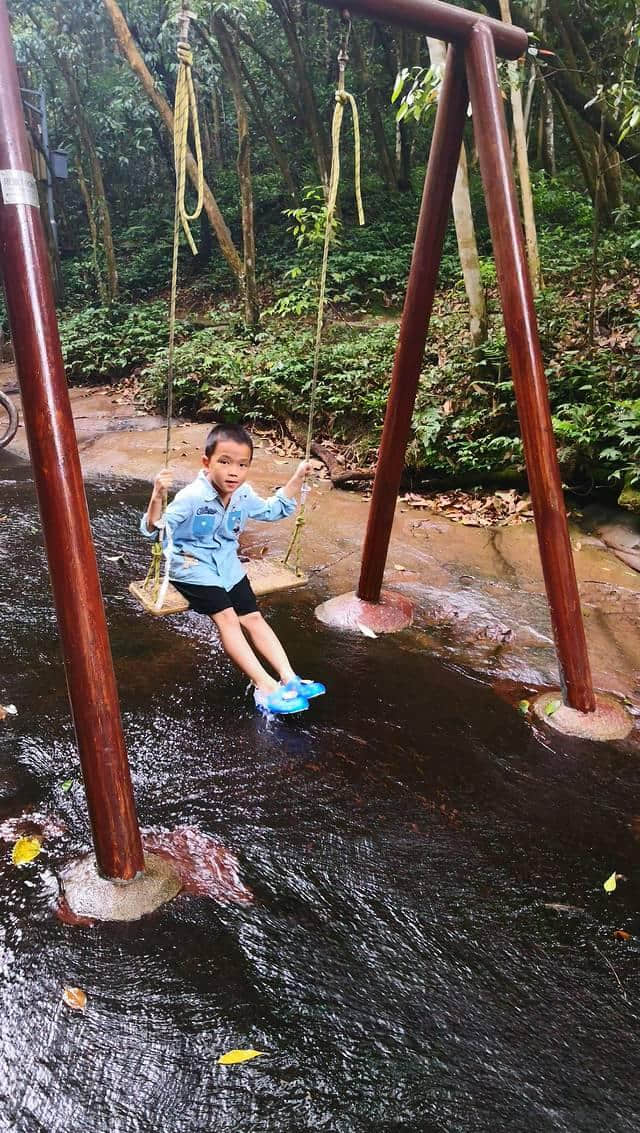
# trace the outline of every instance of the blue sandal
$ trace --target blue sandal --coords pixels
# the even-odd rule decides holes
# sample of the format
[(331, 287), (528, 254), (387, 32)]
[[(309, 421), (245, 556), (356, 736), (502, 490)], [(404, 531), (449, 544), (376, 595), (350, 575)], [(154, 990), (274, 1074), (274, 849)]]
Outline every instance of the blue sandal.
[(293, 691), (306, 700), (320, 696), (326, 693), (326, 687), (320, 682), (300, 678), (296, 676), (293, 680), (289, 681), (283, 688)]
[(307, 710), (308, 706), (307, 700), (294, 688), (281, 686), (271, 693), (264, 693), (255, 688), (254, 697), (256, 707), (266, 715), (276, 715), (293, 714)]

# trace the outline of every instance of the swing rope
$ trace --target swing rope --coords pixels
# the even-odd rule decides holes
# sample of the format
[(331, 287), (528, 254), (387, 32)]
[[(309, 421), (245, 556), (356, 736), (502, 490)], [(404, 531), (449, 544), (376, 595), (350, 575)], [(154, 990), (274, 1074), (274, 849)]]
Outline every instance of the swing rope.
[[(174, 105), (173, 141), (176, 187), (174, 213), (172, 266), (169, 320), (167, 382), (167, 418), (164, 459), (164, 468), (168, 468), (172, 430), (176, 313), (178, 267), (180, 234), (182, 229), (193, 254), (198, 254), (189, 223), (198, 219), (202, 211), (204, 195), (204, 180), (203, 161), (197, 104), (192, 74), (193, 57), (189, 41), (189, 24), (195, 14), (187, 9), (186, 0), (182, 0), (182, 8), (178, 18), (179, 24), (177, 48), (178, 69)], [(162, 607), (169, 584), (169, 565), (171, 546), (168, 547), (165, 577), (161, 583), (163, 548), (159, 537), (152, 547), (152, 558), (143, 586), (150, 591), (157, 610)], [(197, 202), (193, 212), (187, 212), (186, 199), (188, 136), (190, 122), (193, 133), (197, 179)], [(166, 491), (163, 497), (163, 516), (166, 509)]]
[[(332, 124), (332, 153), (330, 179), (326, 209), (326, 219), (316, 327), (315, 344), (305, 451), (305, 461), (310, 460), (316, 406), (320, 353), (325, 319), (326, 295), (329, 249), (334, 233), (334, 224), (340, 179), (340, 138), (345, 106), (351, 106), (354, 131), (354, 169), (355, 195), (359, 224), (364, 226), (365, 220), (361, 192), (361, 181), (360, 177), (361, 155), (359, 117), (356, 103), (352, 94), (345, 90), (345, 71), (349, 58), (347, 51), (351, 28), (351, 20), (349, 19), (344, 42), (338, 55), (338, 83), (335, 95), (335, 105)], [(306, 499), (310, 490), (305, 478), (301, 491), (301, 504), (288, 547), (282, 563), (286, 566), (294, 553), (294, 568), (297, 575), (301, 574), (302, 533), (306, 520)]]
[[(198, 251), (189, 225), (202, 213), (204, 192), (203, 162), (197, 105), (191, 68), (193, 60), (189, 39), (189, 24), (195, 14), (187, 9), (187, 0), (182, 0), (177, 46), (178, 70), (174, 107), (174, 125), (173, 129), (176, 188), (174, 214), (171, 286), (169, 317), (167, 384), (167, 420), (165, 444), (164, 467), (168, 468), (172, 430), (177, 284), (180, 232), (183, 231), (193, 255)], [(340, 180), (340, 139), (345, 106), (351, 106), (354, 131), (354, 167), (355, 195), (359, 224), (364, 225), (365, 221), (361, 193), (361, 154), (359, 116), (355, 99), (345, 88), (345, 71), (349, 58), (347, 51), (352, 22), (349, 17), (344, 42), (338, 54), (338, 78), (332, 127), (332, 154), (319, 292), (319, 299), (305, 451), (305, 461), (310, 460), (316, 405), (320, 354), (325, 317), (328, 262), (329, 250), (334, 233), (334, 225)], [(157, 610), (162, 608), (168, 587), (171, 546), (167, 548), (165, 576), (161, 582), (163, 549), (159, 538), (152, 546), (152, 560), (142, 587), (150, 592)], [(301, 538), (306, 519), (306, 499), (310, 489), (305, 479), (301, 492), (301, 505), (283, 562), (285, 567), (295, 553), (295, 574), (301, 575)], [(193, 213), (187, 212), (186, 199), (188, 136), (190, 122), (193, 133), (197, 179), (197, 202)], [(163, 516), (166, 509), (166, 492), (163, 501)]]

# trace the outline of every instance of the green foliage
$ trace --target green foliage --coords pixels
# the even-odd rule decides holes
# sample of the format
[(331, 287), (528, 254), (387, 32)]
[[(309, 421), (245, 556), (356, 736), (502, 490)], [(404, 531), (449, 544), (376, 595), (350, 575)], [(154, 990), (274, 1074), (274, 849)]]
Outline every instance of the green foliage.
[[(326, 295), (329, 305), (357, 309), (376, 307), (396, 307), (402, 304), (410, 262), (418, 203), (413, 201), (398, 203), (389, 216), (372, 220), (363, 227), (353, 223), (352, 217), (335, 222), (335, 230), (329, 254)], [(317, 310), (326, 211), (321, 188), (314, 187), (304, 192), (305, 204), (299, 208), (285, 210), (285, 215), (294, 222), (289, 228), (296, 244), (296, 251), (286, 259), (271, 262), (273, 267), (281, 270), (276, 299), (269, 313), (281, 316), (307, 316)]]
[[(574, 486), (634, 484), (640, 480), (640, 364), (637, 359), (640, 330), (633, 290), (640, 250), (634, 248), (634, 218), (625, 215), (602, 237), (602, 284), (598, 299), (599, 345), (588, 348), (588, 294), (591, 247), (591, 205), (584, 196), (559, 182), (538, 174), (534, 186), (548, 285), (537, 301), (540, 338), (548, 376), (553, 419), (565, 481)], [(434, 311), (413, 422), (408, 459), (417, 474), (440, 477), (477, 476), (479, 482), (507, 469), (524, 470), (524, 459), (504, 331), (496, 301), (496, 277), (482, 210), (478, 209), (482, 277), (492, 297), (491, 331), (486, 342), (474, 351), (469, 344), (466, 304), (453, 232), (448, 233), (441, 275), (442, 288)], [(317, 430), (356, 444), (361, 458), (376, 448), (383, 419), (398, 323), (381, 321), (375, 312), (400, 305), (407, 277), (417, 200), (360, 229), (346, 216), (330, 255), (328, 322), (321, 356)], [(204, 405), (221, 416), (264, 420), (291, 416), (303, 423), (308, 407), (320, 250), (318, 240), (305, 239), (302, 247), (273, 257), (273, 271), (290, 273), (280, 284), (274, 310), (281, 318), (266, 317), (259, 335), (250, 340), (218, 305), (215, 314), (227, 319), (224, 327), (199, 332), (178, 348), (175, 393), (181, 411), (189, 414)], [(157, 355), (144, 378), (148, 401), (160, 406), (165, 395), (166, 356)], [(361, 322), (344, 314), (355, 309), (369, 312)]]
[[(321, 186), (308, 186), (302, 191), (301, 198), (305, 203), (297, 207), (285, 209), (283, 214), (294, 222), (289, 229), (294, 237), (299, 250), (309, 245), (315, 246), (324, 244), (327, 219), (327, 208)], [(333, 234), (337, 233), (340, 223), (334, 214), (333, 221)]]
[[(107, 307), (91, 307), (60, 320), (60, 332), (67, 376), (72, 381), (112, 380), (122, 377), (155, 356), (161, 343), (167, 339), (168, 319), (166, 303), (156, 302), (132, 308), (122, 305)], [(184, 334), (184, 327), (180, 324), (177, 331)]]
[(391, 99), (392, 103), (400, 102), (396, 115), (396, 121), (400, 122), (404, 119), (413, 119), (417, 122), (422, 122), (428, 112), (437, 105), (442, 79), (439, 67), (417, 67), (403, 68), (397, 75)]
[[(288, 417), (303, 419), (308, 410), (313, 363), (313, 332), (309, 329), (291, 330), (274, 322), (252, 340), (225, 339), (219, 327), (202, 330), (177, 349), (175, 359), (174, 394), (177, 411), (189, 413), (204, 406), (225, 419), (265, 420)], [(383, 417), (397, 328), (394, 322), (363, 330), (338, 325), (331, 328), (321, 352), (318, 382), (318, 426), (343, 439), (365, 434), (378, 428)], [(166, 352), (160, 352), (143, 373), (145, 393), (150, 404), (162, 404), (166, 395)]]

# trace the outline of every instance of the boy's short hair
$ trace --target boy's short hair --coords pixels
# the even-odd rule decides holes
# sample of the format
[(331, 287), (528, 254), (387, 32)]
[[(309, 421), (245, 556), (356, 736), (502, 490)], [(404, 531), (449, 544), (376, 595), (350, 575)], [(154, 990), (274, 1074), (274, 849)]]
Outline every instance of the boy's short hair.
[(207, 458), (210, 458), (214, 452), (219, 442), (227, 440), (248, 446), (252, 458), (253, 456), (253, 441), (251, 436), (247, 430), (241, 425), (237, 424), (232, 424), (221, 423), (214, 426), (210, 431), (206, 439), (204, 452)]

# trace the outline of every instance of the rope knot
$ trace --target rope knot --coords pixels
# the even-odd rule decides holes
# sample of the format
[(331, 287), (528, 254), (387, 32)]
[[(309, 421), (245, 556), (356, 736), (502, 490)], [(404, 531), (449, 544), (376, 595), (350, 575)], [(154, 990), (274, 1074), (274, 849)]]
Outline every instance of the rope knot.
[(188, 43), (180, 40), (177, 45), (177, 56), (180, 63), (187, 66), (191, 67), (193, 62), (193, 53)]

